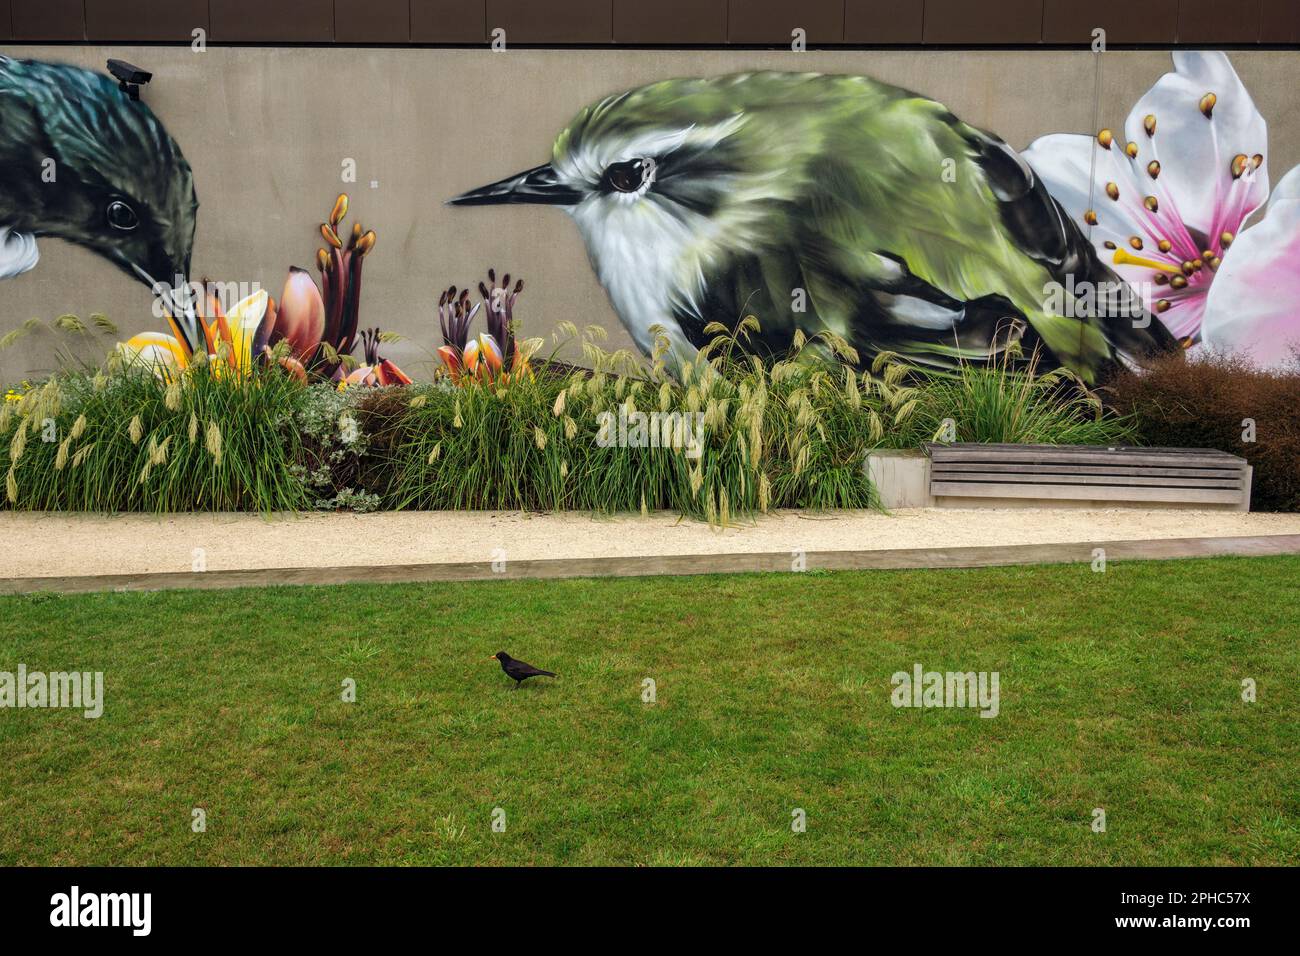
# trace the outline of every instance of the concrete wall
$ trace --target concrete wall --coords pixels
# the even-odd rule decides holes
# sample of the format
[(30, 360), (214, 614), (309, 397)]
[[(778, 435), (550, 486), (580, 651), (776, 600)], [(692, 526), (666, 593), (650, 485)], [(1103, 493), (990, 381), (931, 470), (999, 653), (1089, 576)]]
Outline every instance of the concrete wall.
[[(429, 375), (437, 342), (436, 301), (439, 288), (476, 281), (490, 264), (524, 278), (528, 286), (515, 313), (527, 336), (547, 334), (560, 320), (603, 324), (611, 330), (611, 347), (629, 344), (589, 267), (577, 230), (561, 211), (535, 206), (448, 208), (442, 202), (457, 193), (549, 160), (552, 138), (580, 107), (604, 95), (658, 79), (765, 68), (866, 74), (938, 98), (968, 122), (995, 131), (1018, 149), (1045, 132), (1094, 130), (1094, 57), (1086, 51), (827, 51), (800, 53), (728, 50), (512, 50), (504, 54), (460, 49), (221, 48), (39, 47), (7, 46), (7, 56), (63, 60), (98, 69), (110, 55), (140, 64), (156, 74), (144, 97), (169, 128), (192, 164), (201, 205), (194, 261), (194, 277), (260, 283), (278, 298), (289, 265), (312, 268), (318, 226), (341, 188), (352, 195), (351, 215), (378, 233), (378, 245), (366, 262), (361, 324), (382, 326), (408, 337), (385, 352), (417, 378)], [(104, 311), (128, 334), (155, 328), (149, 292), (87, 251), (47, 239), (35, 271), (0, 283), (0, 332), (31, 318)], [(1300, 161), (1300, 53), (1256, 50), (1231, 53), (1232, 61), (1269, 125), (1269, 166), (1274, 182)], [(1169, 52), (1109, 52), (1102, 58), (1102, 125), (1119, 128), (1131, 106), (1171, 64)], [(28, 340), (0, 356), (0, 379), (48, 370), (54, 359), (49, 338)], [(339, 175), (344, 158), (356, 159), (359, 182), (344, 186)]]

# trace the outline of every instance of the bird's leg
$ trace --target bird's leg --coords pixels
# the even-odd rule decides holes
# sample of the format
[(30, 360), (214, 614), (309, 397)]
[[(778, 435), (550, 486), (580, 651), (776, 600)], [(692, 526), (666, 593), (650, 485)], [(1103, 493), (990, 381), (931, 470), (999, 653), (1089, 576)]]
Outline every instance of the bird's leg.
[(521, 685), (521, 681), (517, 680), (513, 689), (513, 690), (517, 691)]

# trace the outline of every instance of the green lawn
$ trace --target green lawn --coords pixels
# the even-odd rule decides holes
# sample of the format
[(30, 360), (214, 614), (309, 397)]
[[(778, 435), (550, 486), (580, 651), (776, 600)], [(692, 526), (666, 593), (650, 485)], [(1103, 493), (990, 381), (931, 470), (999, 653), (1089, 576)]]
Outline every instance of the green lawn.
[[(105, 713), (96, 721), (70, 711), (0, 710), (0, 864), (1294, 864), (1300, 861), (1300, 558), (1115, 563), (1098, 575), (1087, 566), (276, 589), (0, 599), (0, 669), (105, 671)], [(929, 669), (1000, 672), (1001, 715), (982, 720), (975, 710), (893, 708), (889, 677), (918, 663)], [(517, 691), (488, 656), (501, 648), (561, 675)], [(657, 704), (641, 702), (643, 678), (657, 681)], [(1244, 677), (1257, 680), (1258, 702), (1241, 701)], [(207, 811), (207, 832), (191, 832), (193, 807)], [(357, 703), (341, 702), (343, 679), (357, 680)], [(806, 810), (807, 832), (791, 832), (792, 809)], [(1106, 810), (1107, 832), (1091, 831), (1094, 807)], [(493, 808), (505, 810), (506, 832), (492, 832)]]

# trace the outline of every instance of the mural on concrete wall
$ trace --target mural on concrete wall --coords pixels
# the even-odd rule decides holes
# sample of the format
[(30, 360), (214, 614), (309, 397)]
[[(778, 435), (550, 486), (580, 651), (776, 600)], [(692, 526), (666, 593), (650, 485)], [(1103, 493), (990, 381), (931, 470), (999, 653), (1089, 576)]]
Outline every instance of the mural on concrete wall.
[(1294, 171), (1280, 184), (1265, 222), (1242, 231), (1244, 220), (1268, 199), (1266, 126), (1223, 53), (1174, 53), (1174, 66), (1132, 110), (1122, 138), (1111, 131), (1044, 136), (1021, 155), (993, 134), (970, 127), (933, 100), (859, 76), (767, 72), (660, 82), (606, 98), (580, 111), (553, 143), (551, 162), (455, 197), (452, 204), (544, 203), (560, 206), (576, 220), (595, 270), (621, 320), (644, 351), (663, 333), (679, 353), (703, 345), (708, 321), (758, 315), (765, 348), (779, 354), (796, 335), (828, 328), (848, 339), (866, 361), (886, 350), (931, 367), (992, 360), (1013, 341), (1096, 382), (1118, 361), (1140, 365), (1146, 356), (1204, 344), (1242, 350), (1264, 365), (1286, 361), (1300, 324), (1292, 304), (1300, 290), (1300, 175)]
[[(350, 230), (340, 228), (348, 212), (349, 196), (340, 193), (319, 231), (327, 246), (317, 251), (316, 264), (322, 280), (319, 286), (306, 270), (291, 266), (279, 302), (257, 288), (225, 310), (222, 299), (231, 300), (228, 283), (202, 281), (194, 321), (199, 337), (196, 346), (182, 336), (147, 331), (133, 337), (120, 348), (128, 359), (147, 362), (169, 375), (188, 367), (197, 360), (223, 363), (234, 371), (245, 372), (260, 362), (276, 362), (303, 383), (310, 377), (350, 385), (410, 384), (411, 380), (391, 361), (378, 355), (384, 336), (378, 327), (358, 332), (362, 269), (365, 258), (376, 245), (376, 234), (355, 221)], [(365, 356), (361, 364), (349, 360), (359, 343)]]
[[(1300, 340), (1300, 166), (1286, 174), (1269, 197), (1267, 124), (1223, 52), (1174, 52), (1174, 71), (1164, 75), (1129, 111), (1122, 136), (1103, 128), (1095, 136), (1059, 134), (1037, 140), (1022, 154), (1074, 221), (1083, 225), (1099, 254), (1142, 295), (1144, 302), (1182, 343), (1245, 354), (1264, 367), (1284, 363)], [(1248, 216), (1267, 205), (1267, 215), (1257, 224), (1246, 226)]]
[[(577, 222), (599, 280), (636, 343), (649, 354), (661, 334), (684, 357), (705, 342), (707, 323), (757, 315), (763, 329), (754, 346), (777, 356), (802, 334), (834, 330), (857, 349), (864, 364), (883, 351), (932, 368), (998, 360), (1012, 345), (1096, 382), (1117, 365), (1184, 348), (1233, 349), (1266, 366), (1287, 361), (1300, 337), (1300, 318), (1291, 306), (1300, 290), (1300, 173), (1292, 170), (1269, 198), (1266, 125), (1225, 54), (1182, 52), (1133, 109), (1123, 131), (1049, 134), (1019, 153), (995, 135), (967, 125), (934, 100), (860, 76), (770, 72), (664, 81), (606, 98), (580, 111), (554, 142), (550, 162), (451, 199), (452, 204), (545, 203), (561, 207)], [(211, 296), (184, 296), (198, 208), (190, 165), (157, 116), (105, 76), (75, 67), (0, 57), (0, 279), (34, 268), (40, 236), (86, 246), (159, 294), (159, 324), (125, 343), (128, 354), (182, 368), (197, 354), (221, 357), (238, 368), (276, 360), (299, 376), (386, 383), (407, 377), (378, 354), (382, 333), (358, 331), (361, 266), (376, 241), (373, 230), (339, 230), (347, 211), (344, 195), (321, 226), (320, 287), (305, 270), (292, 269), (279, 302), (258, 291), (223, 310)], [(501, 343), (448, 334), (469, 304), (453, 292), (444, 297), (444, 359), (450, 369), (481, 354), (512, 369), (520, 357)], [(1262, 222), (1245, 223), (1267, 204)]]
[[(31, 270), (39, 261), (37, 237), (61, 238), (89, 248), (135, 280), (147, 284), (160, 299), (159, 313), (172, 332), (144, 331), (123, 344), (124, 353), (167, 371), (185, 369), (199, 354), (243, 371), (260, 361), (275, 360), (305, 382), (309, 371), (323, 378), (370, 384), (410, 382), (400, 369), (377, 354), (382, 334), (376, 329), (357, 332), (362, 263), (377, 238), (358, 224), (338, 235), (347, 210), (347, 195), (339, 196), (320, 232), (329, 247), (318, 252), (321, 289), (304, 269), (291, 268), (280, 303), (258, 289), (225, 307), (206, 279), (196, 291), (189, 281), (198, 203), (190, 167), (179, 146), (147, 105), (129, 96), (108, 76), (71, 66), (0, 57), (0, 280)], [(343, 363), (362, 344), (365, 363)]]
[[(0, 57), (0, 280), (33, 269), (39, 260), (37, 237), (49, 236), (79, 244), (100, 255), (135, 280), (165, 292), (189, 275), (198, 205), (190, 165), (162, 123), (144, 103), (130, 98), (107, 76), (71, 66)], [(177, 334), (194, 347), (202, 341), (192, 310), (172, 308)]]

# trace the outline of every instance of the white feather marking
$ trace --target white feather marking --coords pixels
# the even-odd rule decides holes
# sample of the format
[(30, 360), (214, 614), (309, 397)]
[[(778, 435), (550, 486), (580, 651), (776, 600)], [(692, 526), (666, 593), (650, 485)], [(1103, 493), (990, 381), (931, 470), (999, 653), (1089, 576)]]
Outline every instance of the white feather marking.
[(912, 296), (877, 293), (876, 298), (889, 313), (892, 320), (907, 325), (933, 330), (956, 329), (964, 318), (964, 309), (955, 310)]
[(9, 227), (0, 226), (0, 279), (12, 277), (31, 270), (39, 261), (39, 253), (35, 239), (32, 235), (12, 231)]

